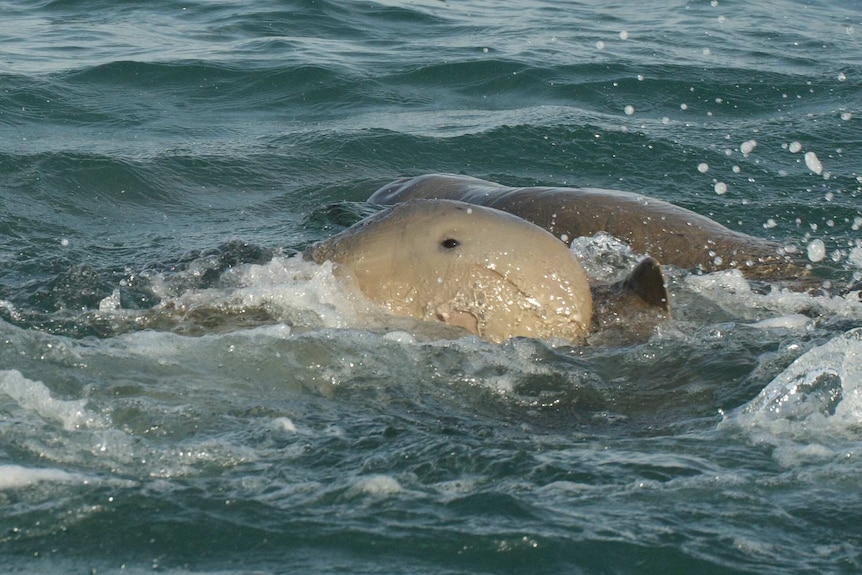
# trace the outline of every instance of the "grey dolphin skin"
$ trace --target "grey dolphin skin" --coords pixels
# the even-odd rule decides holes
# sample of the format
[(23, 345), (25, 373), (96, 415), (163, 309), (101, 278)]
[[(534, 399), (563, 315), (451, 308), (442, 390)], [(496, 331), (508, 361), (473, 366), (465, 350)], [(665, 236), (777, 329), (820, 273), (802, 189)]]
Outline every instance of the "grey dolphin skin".
[(709, 218), (667, 202), (628, 192), (586, 188), (530, 187), (514, 188), (468, 176), (444, 174), (430, 174), (411, 178), (398, 179), (375, 192), (367, 201), (379, 204), (394, 204), (417, 198), (449, 199), (490, 207), (511, 213), (542, 227), (569, 244), (574, 238), (605, 232), (625, 242), (637, 253), (649, 254), (661, 263), (683, 268), (696, 268), (708, 272), (737, 267), (749, 278), (791, 279), (805, 274), (806, 270), (783, 255), (778, 244), (731, 230)]

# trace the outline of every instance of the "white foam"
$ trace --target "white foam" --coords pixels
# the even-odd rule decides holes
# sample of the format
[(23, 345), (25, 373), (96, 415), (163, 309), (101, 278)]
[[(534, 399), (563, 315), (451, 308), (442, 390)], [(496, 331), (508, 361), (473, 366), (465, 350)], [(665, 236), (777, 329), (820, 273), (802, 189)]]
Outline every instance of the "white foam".
[(180, 327), (187, 316), (191, 322), (201, 317), (218, 322), (221, 332), (230, 331), (233, 322), (236, 328), (248, 329), (248, 322), (244, 318), (254, 318), (254, 313), (265, 312), (261, 315), (284, 325), (300, 328), (345, 328), (366, 325), (383, 315), (379, 307), (365, 298), (347, 278), (337, 277), (333, 266), (329, 261), (321, 265), (295, 257), (275, 257), (266, 264), (242, 264), (228, 270), (220, 277), (218, 287), (202, 289), (186, 289), (178, 293), (168, 286), (164, 278), (152, 277), (155, 293), (162, 299), (161, 303), (143, 314), (138, 310), (121, 310), (117, 293), (107, 297), (101, 303), (99, 313), (104, 316), (115, 315), (121, 320), (131, 318), (158, 325), (162, 317), (168, 326), (178, 322)]
[(88, 482), (84, 476), (67, 472), (59, 469), (47, 468), (30, 468), (12, 464), (0, 465), (0, 490), (13, 489), (31, 486), (37, 483), (44, 482), (83, 483)]
[(112, 293), (112, 294), (102, 299), (99, 303), (99, 311), (105, 312), (122, 309), (121, 308), (120, 291), (118, 287)]
[(772, 329), (784, 329), (797, 331), (809, 327), (814, 321), (807, 316), (800, 314), (790, 314), (771, 318), (758, 321), (750, 325), (750, 327), (767, 330)]
[(275, 428), (281, 431), (296, 433), (298, 430), (295, 424), (290, 418), (282, 416), (274, 419), (272, 423)]
[(101, 428), (106, 427), (106, 423), (101, 416), (86, 409), (87, 400), (61, 400), (53, 398), (49, 389), (41, 382), (27, 379), (17, 370), (0, 371), (0, 393), (5, 393), (25, 409), (35, 412), (44, 419), (61, 423), (65, 429), (70, 430), (85, 428)]
[[(766, 320), (774, 316), (784, 316), (805, 315), (809, 317), (818, 317), (822, 321), (827, 320), (831, 317), (862, 321), (862, 305), (860, 305), (858, 292), (850, 292), (844, 295), (824, 296), (816, 296), (806, 293), (775, 287), (766, 294), (756, 293), (739, 270), (726, 270), (698, 276), (692, 275), (685, 278), (684, 287), (714, 302), (727, 311), (742, 319), (757, 321)], [(790, 322), (801, 324), (796, 319)]]
[(386, 496), (402, 492), (403, 488), (399, 482), (394, 478), (390, 476), (381, 474), (362, 476), (356, 479), (350, 491), (351, 495), (363, 494), (379, 496)]
[(415, 344), (417, 341), (416, 337), (412, 334), (406, 331), (396, 330), (398, 331), (387, 332), (383, 337), (384, 339), (405, 345)]
[(258, 306), (265, 307), (276, 315), (295, 321), (308, 321), (312, 327), (346, 327), (356, 321), (356, 316), (366, 310), (367, 302), (333, 275), (333, 265), (329, 262), (320, 265), (297, 258), (277, 257), (262, 265), (250, 264), (238, 267), (225, 274), (225, 280), (235, 285), (229, 286), (226, 293), (199, 293), (198, 297), (207, 298), (209, 304), (222, 301), (226, 304), (240, 309)]

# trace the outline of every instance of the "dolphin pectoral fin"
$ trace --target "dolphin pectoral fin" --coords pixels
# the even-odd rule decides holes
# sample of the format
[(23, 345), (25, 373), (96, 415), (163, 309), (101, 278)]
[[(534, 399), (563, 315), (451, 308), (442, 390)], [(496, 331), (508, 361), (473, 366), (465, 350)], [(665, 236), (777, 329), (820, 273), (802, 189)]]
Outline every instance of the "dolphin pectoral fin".
[(627, 278), (617, 284), (621, 292), (634, 294), (649, 306), (660, 308), (665, 311), (670, 310), (668, 293), (665, 278), (660, 265), (654, 258), (648, 256), (641, 260)]

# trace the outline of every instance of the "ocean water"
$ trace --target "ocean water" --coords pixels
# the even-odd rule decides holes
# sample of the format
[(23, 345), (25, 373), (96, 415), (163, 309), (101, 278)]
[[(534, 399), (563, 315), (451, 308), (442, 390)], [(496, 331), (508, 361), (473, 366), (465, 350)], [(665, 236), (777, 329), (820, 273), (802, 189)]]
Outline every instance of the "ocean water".
[[(852, 2), (702, 0), (625, 2), (395, 0), (334, 2), (329, 0), (136, 2), (0, 0), (0, 566), (5, 573), (784, 573), (858, 573), (862, 571), (862, 309), (857, 284), (862, 271), (862, 14)], [(374, 211), (364, 200), (385, 182), (428, 172), (464, 173), (513, 185), (566, 185), (629, 190), (677, 203), (746, 233), (778, 240), (809, 263), (824, 289), (799, 294), (727, 271), (709, 274), (667, 269), (674, 316), (643, 339), (575, 347), (521, 338), (497, 345), (432, 326), (372, 316), (347, 298), (330, 271), (290, 256)], [(625, 255), (605, 237), (575, 242), (594, 276)]]

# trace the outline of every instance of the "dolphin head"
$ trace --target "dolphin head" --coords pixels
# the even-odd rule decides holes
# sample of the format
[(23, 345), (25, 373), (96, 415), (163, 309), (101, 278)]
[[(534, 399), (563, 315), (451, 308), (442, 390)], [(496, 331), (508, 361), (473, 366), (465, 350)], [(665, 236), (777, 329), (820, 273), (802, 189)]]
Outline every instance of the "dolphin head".
[(412, 200), (389, 208), (308, 249), (304, 256), (319, 263), (329, 260), (335, 264), (336, 273), (350, 278), (367, 298), (383, 306), (389, 313), (460, 326), (489, 341), (498, 342), (518, 336), (577, 341), (586, 334), (592, 319), (592, 301), (588, 279), (582, 267), (563, 243), (544, 230), (518, 217), (493, 209), (450, 200)]

